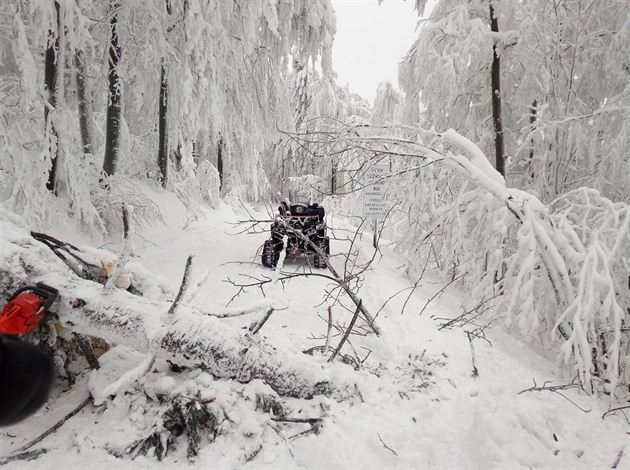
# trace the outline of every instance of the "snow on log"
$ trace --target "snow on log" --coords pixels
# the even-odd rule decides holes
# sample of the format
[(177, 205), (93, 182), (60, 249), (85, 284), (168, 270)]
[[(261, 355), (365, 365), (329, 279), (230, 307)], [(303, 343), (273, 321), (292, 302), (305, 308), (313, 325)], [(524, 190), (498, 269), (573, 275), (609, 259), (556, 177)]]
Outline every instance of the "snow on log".
[(263, 380), (280, 395), (302, 398), (309, 398), (317, 394), (333, 395), (338, 398), (346, 397), (352, 388), (352, 384), (331, 383), (329, 379), (337, 365), (327, 367), (293, 350), (270, 345), (258, 338), (243, 334), (243, 330), (184, 304), (180, 305), (175, 315), (167, 315), (171, 302), (133, 295), (119, 288), (105, 294), (103, 285), (77, 277), (51, 250), (5, 219), (3, 223), (2, 244), (3, 248), (0, 263), (0, 294), (8, 296), (17, 288), (42, 282), (59, 290), (60, 297), (50, 309), (59, 316), (59, 321), (78, 333), (100, 337), (111, 343), (124, 345), (184, 364), (204, 368), (215, 376), (245, 382), (258, 378)]

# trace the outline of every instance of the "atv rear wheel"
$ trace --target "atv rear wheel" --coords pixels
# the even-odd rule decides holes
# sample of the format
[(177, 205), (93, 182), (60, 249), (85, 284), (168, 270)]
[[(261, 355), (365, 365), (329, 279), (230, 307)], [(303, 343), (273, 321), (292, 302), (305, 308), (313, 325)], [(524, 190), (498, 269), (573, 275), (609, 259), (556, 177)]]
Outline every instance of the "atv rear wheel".
[(276, 267), (279, 259), (279, 253), (275, 251), (274, 243), (270, 240), (266, 240), (263, 247), (262, 258), (262, 262), (263, 266), (273, 269)]

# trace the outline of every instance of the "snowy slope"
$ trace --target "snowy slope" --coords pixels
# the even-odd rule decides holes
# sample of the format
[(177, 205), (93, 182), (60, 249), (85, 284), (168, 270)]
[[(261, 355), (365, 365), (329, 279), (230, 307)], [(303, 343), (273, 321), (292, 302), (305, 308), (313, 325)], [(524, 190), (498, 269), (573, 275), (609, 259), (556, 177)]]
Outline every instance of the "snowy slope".
[[(88, 405), (33, 449), (48, 449), (35, 460), (9, 462), (3, 467), (19, 469), (82, 468), (190, 468), (185, 439), (160, 462), (154, 456), (116, 457), (129, 443), (148, 432), (147, 421), (152, 414), (147, 395), (198, 393), (226, 417), (213, 443), (204, 442), (193, 465), (200, 468), (609, 468), (630, 467), (629, 425), (620, 414), (601, 419), (608, 405), (577, 390), (519, 392), (546, 381), (565, 385), (571, 378), (558, 376), (554, 364), (500, 331), (487, 331), (487, 341), (478, 338), (473, 344), (478, 377), (473, 377), (471, 346), (463, 329), (438, 330), (436, 318), (457, 317), (461, 304), (455, 288), (432, 300), (420, 317), (418, 313), (443, 285), (428, 273), (402, 310), (408, 295), (410, 282), (402, 276), (406, 261), (385, 246), (366, 276), (359, 295), (382, 329), (383, 335), (352, 336), (344, 351), (364, 360), (360, 372), (345, 364), (326, 365), (327, 356), (313, 354), (312, 359), (328, 369), (332, 379), (355, 385), (344, 400), (319, 395), (310, 400), (282, 399), (291, 418), (324, 418), (318, 432), (298, 434), (311, 429), (310, 424), (273, 422), (270, 414), (255, 410), (256, 394), (274, 394), (261, 380), (246, 384), (215, 378), (200, 370), (171, 371), (165, 361), (157, 359), (148, 373), (123, 380), (115, 397), (105, 397), (103, 406)], [(265, 298), (257, 287), (240, 294), (226, 279), (245, 281), (274, 274), (261, 266), (257, 252), (267, 235), (246, 233), (234, 223), (251, 217), (224, 206), (195, 217), (171, 194), (144, 188), (162, 212), (165, 222), (142, 233), (134, 242), (134, 257), (176, 292), (180, 284), (187, 255), (194, 255), (192, 278), (204, 280), (198, 292), (186, 301), (206, 312), (227, 312), (226, 308), (248, 307), (256, 312), (223, 320), (246, 329), (269, 305), (277, 309), (259, 333), (268, 343), (296, 353), (325, 343), (327, 309), (324, 292), (332, 287), (327, 279), (307, 277), (265, 287)], [(0, 456), (6, 456), (44, 431), (88, 397), (88, 388), (100, 390), (151, 358), (130, 348), (116, 347), (101, 357), (102, 370), (83, 374), (76, 386), (65, 392), (61, 383), (47, 406), (25, 422), (0, 430)], [(349, 248), (345, 222), (335, 217), (328, 219), (337, 239), (332, 242), (333, 255)], [(93, 244), (62, 225), (49, 233), (71, 243)], [(366, 232), (357, 244), (362, 258), (370, 257), (371, 233)], [(334, 306), (336, 322), (347, 325), (352, 315), (352, 305), (349, 312)], [(286, 262), (285, 270), (309, 270), (303, 260)], [(342, 259), (334, 257), (335, 268), (343, 269)], [(264, 219), (264, 207), (253, 214)]]

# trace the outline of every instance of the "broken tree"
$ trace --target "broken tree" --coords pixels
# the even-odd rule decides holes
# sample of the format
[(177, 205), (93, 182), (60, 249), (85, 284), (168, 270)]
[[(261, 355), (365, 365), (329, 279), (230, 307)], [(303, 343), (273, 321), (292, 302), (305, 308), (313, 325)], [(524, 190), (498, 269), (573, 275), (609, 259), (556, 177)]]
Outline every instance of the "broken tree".
[(320, 394), (332, 395), (339, 398), (349, 395), (354, 385), (328, 381), (328, 367), (294, 351), (265, 343), (262, 339), (249, 335), (213, 316), (184, 304), (179, 306), (176, 314), (168, 315), (170, 301), (145, 298), (117, 288), (109, 294), (104, 293), (103, 285), (79, 277), (48, 248), (8, 222), (3, 238), (3, 250), (0, 268), (0, 294), (7, 295), (24, 285), (42, 282), (59, 289), (59, 299), (50, 309), (58, 315), (60, 323), (70, 327), (74, 332), (99, 337), (111, 343), (124, 345), (194, 367), (202, 367), (217, 377), (234, 379), (241, 382), (261, 379), (280, 395), (301, 398), (308, 398)]

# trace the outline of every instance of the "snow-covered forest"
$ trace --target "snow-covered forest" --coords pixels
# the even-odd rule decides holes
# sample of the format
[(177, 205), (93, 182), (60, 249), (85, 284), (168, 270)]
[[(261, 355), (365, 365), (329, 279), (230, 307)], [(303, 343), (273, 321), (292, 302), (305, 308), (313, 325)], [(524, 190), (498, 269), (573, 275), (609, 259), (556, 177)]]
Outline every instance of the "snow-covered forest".
[[(0, 5), (0, 208), (1, 236), (0, 293), (6, 299), (18, 288), (42, 282), (60, 291), (41, 328), (23, 337), (54, 356), (57, 378), (48, 404), (25, 422), (0, 430), (0, 465), (13, 468), (130, 467), (279, 468), (622, 468), (630, 464), (630, 135), (630, 11), (627, 0), (415, 0), (417, 41), (400, 51), (399, 84), (381, 82), (373, 104), (338, 83), (332, 56), (337, 21), (332, 0), (4, 0)], [(280, 201), (318, 203), (327, 210), (315, 242), (287, 227), (274, 269), (263, 266), (269, 229)], [(376, 166), (387, 169), (382, 181), (388, 208), (385, 218), (372, 219), (363, 215), (365, 175)], [(292, 235), (316, 258), (288, 250)], [(331, 247), (319, 243), (326, 228)]]

